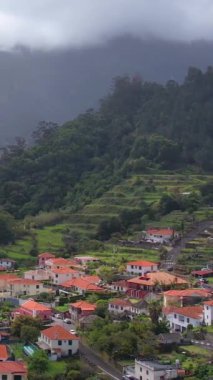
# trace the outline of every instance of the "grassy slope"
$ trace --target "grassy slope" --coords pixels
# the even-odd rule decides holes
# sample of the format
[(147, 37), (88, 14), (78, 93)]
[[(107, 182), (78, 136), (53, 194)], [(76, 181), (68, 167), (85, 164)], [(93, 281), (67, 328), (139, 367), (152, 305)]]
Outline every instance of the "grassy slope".
[[(59, 252), (63, 247), (62, 235), (63, 231), (69, 228), (74, 231), (78, 231), (83, 236), (91, 236), (95, 234), (99, 222), (112, 216), (118, 216), (123, 208), (135, 208), (139, 207), (141, 202), (144, 201), (149, 204), (160, 199), (162, 193), (169, 191), (189, 192), (198, 188), (198, 186), (205, 182), (210, 176), (187, 174), (152, 174), (153, 175), (135, 175), (123, 181), (105, 193), (99, 198), (87, 205), (80, 211), (69, 216), (69, 222), (64, 223), (39, 229), (32, 231), (37, 234), (38, 248), (39, 252), (46, 251)], [(115, 254), (125, 258), (133, 257), (138, 258), (142, 256), (147, 259), (158, 259), (158, 255), (157, 251), (143, 250), (139, 248), (125, 247), (115, 247), (111, 244), (107, 244), (104, 249), (96, 254), (104, 258), (106, 257), (113, 262)], [(8, 256), (21, 262), (29, 258), (29, 252), (32, 247), (32, 240), (30, 236), (27, 236), (23, 239), (18, 241), (13, 245), (2, 247), (1, 251), (7, 253)], [(184, 213), (177, 211), (165, 216), (160, 220), (152, 224), (156, 226), (173, 226), (178, 227), (185, 217)], [(196, 219), (203, 220), (213, 215), (213, 211), (208, 209), (200, 209), (196, 214)], [(134, 226), (134, 235), (140, 233), (140, 226)], [(129, 233), (130, 238), (133, 233), (130, 228)], [(94, 254), (94, 252), (85, 252), (87, 253)]]

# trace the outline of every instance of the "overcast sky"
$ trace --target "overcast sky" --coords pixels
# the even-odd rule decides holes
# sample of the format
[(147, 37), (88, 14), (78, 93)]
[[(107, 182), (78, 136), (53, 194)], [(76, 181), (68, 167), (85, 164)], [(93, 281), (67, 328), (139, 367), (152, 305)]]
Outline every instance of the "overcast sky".
[(124, 34), (130, 34), (137, 37), (148, 38), (152, 37), (170, 40), (190, 41), (200, 39), (213, 40), (213, 0), (0, 0), (0, 50), (7, 50), (21, 44), (30, 48), (49, 49), (73, 46), (85, 46), (99, 43)]

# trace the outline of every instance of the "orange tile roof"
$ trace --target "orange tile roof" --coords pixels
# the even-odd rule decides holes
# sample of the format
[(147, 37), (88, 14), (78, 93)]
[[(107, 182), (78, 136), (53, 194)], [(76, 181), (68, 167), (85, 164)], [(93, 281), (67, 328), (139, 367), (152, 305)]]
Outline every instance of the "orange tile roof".
[(187, 317), (195, 319), (201, 319), (203, 315), (203, 307), (201, 306), (188, 306), (184, 307), (173, 307), (167, 310), (165, 310), (163, 311), (167, 313), (165, 314), (173, 314), (173, 313), (181, 315)]
[(166, 296), (186, 297), (194, 297), (198, 296), (206, 298), (209, 297), (212, 292), (210, 290), (200, 289), (187, 289), (183, 290), (169, 290), (163, 293)]
[(79, 338), (75, 335), (71, 333), (60, 325), (55, 325), (53, 326), (42, 331), (41, 330), (41, 334), (45, 335), (48, 339), (53, 340), (79, 340)]
[(140, 260), (136, 261), (131, 261), (126, 264), (129, 265), (134, 265), (146, 267), (149, 267), (154, 265), (158, 265), (158, 263), (149, 261), (145, 261)]
[(16, 275), (8, 273), (9, 274), (1, 274), (0, 277), (0, 281), (3, 280), (7, 280), (18, 279), (20, 278)]
[(52, 273), (59, 274), (76, 274), (80, 272), (78, 271), (70, 268), (64, 267), (66, 268), (55, 268), (51, 270)]
[(25, 364), (21, 362), (11, 361), (8, 361), (4, 362), (0, 362), (0, 374), (27, 374), (27, 370)]
[(130, 301), (123, 299), (114, 299), (110, 301), (109, 304), (111, 304), (125, 307), (126, 306), (132, 306), (132, 303), (131, 305)]
[(80, 301), (73, 303), (70, 304), (72, 307), (81, 309), (83, 311), (95, 311), (96, 309), (96, 305), (82, 300), (83, 301)]
[(3, 361), (8, 359), (9, 356), (7, 346), (3, 344), (0, 344), (0, 361), (4, 360)]
[(22, 278), (17, 278), (15, 279), (10, 279), (8, 282), (11, 284), (16, 284), (31, 285), (39, 285), (42, 283), (40, 282), (35, 280)]
[(74, 287), (79, 288), (86, 291), (95, 291), (99, 292), (104, 290), (104, 289), (98, 286), (93, 283), (86, 280), (82, 277), (81, 278), (77, 278), (69, 280), (61, 284), (61, 286), (67, 288)]
[(146, 232), (151, 235), (158, 235), (163, 236), (172, 235), (176, 232), (172, 229), (170, 228), (159, 229), (151, 228), (146, 231)]
[(69, 266), (76, 265), (76, 262), (73, 260), (62, 258), (52, 258), (47, 261), (49, 261), (54, 265)]
[(206, 301), (205, 300), (204, 305), (210, 306), (213, 306), (213, 300), (208, 300), (210, 301)]
[(86, 275), (82, 276), (83, 279), (92, 283), (96, 284), (100, 282), (101, 280), (101, 278), (99, 276), (95, 275)]
[(189, 284), (186, 280), (168, 273), (166, 272), (156, 271), (158, 272), (153, 272), (145, 274), (144, 276), (136, 277), (132, 279), (127, 280), (128, 283), (132, 283), (140, 285), (143, 285), (154, 286), (158, 284), (166, 285), (179, 284)]
[(45, 252), (40, 254), (37, 256), (40, 258), (55, 258), (55, 255), (49, 252)]
[(48, 311), (52, 310), (48, 307), (42, 304), (30, 299), (31, 300), (28, 300), (21, 305), (20, 308), (22, 308), (33, 311), (33, 310), (38, 311)]

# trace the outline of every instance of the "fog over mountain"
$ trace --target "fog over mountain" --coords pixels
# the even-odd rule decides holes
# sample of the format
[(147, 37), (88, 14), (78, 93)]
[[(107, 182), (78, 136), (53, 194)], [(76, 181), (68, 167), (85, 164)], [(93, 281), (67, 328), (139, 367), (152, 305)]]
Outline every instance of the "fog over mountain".
[(109, 92), (112, 78), (118, 75), (140, 73), (145, 80), (164, 82), (170, 79), (181, 81), (190, 65), (205, 68), (213, 63), (213, 0), (68, 0), (1, 0), (0, 7), (0, 145), (10, 142), (17, 136), (24, 136), (28, 138), (40, 120), (55, 121), (61, 123), (92, 107), (96, 107), (99, 99)]
[(209, 65), (213, 64), (213, 44), (205, 42), (181, 43), (154, 41), (145, 41), (130, 37), (123, 37), (95, 47), (86, 48), (48, 51), (31, 51), (25, 48), (10, 52), (0, 52), (0, 145), (11, 142), (15, 136), (24, 136), (28, 138), (40, 120), (54, 121), (60, 123), (70, 119), (89, 108), (97, 106), (99, 99), (109, 92), (113, 77), (120, 75), (140, 73), (144, 80), (164, 82), (170, 79), (182, 81), (190, 64), (204, 69)]

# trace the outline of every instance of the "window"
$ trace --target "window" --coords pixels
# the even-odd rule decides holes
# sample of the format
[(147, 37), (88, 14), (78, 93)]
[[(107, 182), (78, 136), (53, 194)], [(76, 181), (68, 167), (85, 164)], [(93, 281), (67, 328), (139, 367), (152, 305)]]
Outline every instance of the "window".
[(7, 380), (8, 378), (8, 376), (6, 375), (2, 375), (2, 380)]
[(178, 315), (174, 314), (174, 318), (177, 318), (177, 316)]
[(22, 380), (22, 375), (14, 375), (14, 380)]
[(131, 265), (131, 268), (134, 269), (134, 267), (135, 266)]
[(70, 345), (72, 345), (72, 340), (69, 340), (68, 343)]
[(39, 285), (36, 285), (36, 289), (39, 289)]
[(58, 278), (58, 274), (57, 273), (55, 277)]
[(147, 369), (146, 372), (147, 376), (149, 373), (149, 371)]
[(61, 346), (62, 345), (62, 341), (60, 340), (58, 340), (58, 345)]
[(142, 376), (140, 376), (140, 380), (142, 380)]
[(142, 367), (140, 367), (140, 372), (142, 372)]
[(190, 321), (190, 318), (187, 318), (187, 323), (191, 322)]
[(209, 308), (210, 307), (206, 306), (207, 310), (209, 310)]
[(141, 270), (141, 266), (139, 266), (139, 270)]

